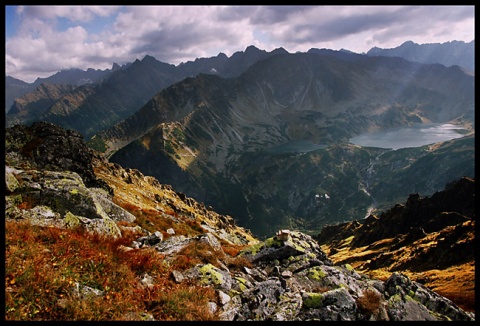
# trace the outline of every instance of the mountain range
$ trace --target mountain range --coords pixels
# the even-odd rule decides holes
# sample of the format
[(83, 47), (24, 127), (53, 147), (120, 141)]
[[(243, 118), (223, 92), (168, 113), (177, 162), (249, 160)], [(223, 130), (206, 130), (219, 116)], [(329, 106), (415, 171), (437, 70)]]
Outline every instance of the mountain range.
[[(418, 44), (408, 41), (398, 47), (390, 49), (383, 49), (375, 47), (368, 51), (366, 55), (398, 56), (410, 61), (415, 61), (425, 63), (439, 63), (447, 66), (458, 65), (474, 73), (474, 41), (467, 43), (460, 41), (455, 41), (443, 43), (423, 44)], [(282, 48), (268, 52), (260, 50), (253, 46), (248, 46), (245, 51), (239, 51), (228, 57), (222, 53), (212, 58), (201, 58), (178, 65), (175, 69), (177, 73), (176, 81), (189, 76), (195, 76), (199, 73), (217, 73), (225, 77), (237, 76), (256, 61), (264, 59), (273, 54), (288, 52)], [(31, 84), (9, 76), (5, 78), (6, 91), (5, 104), (5, 112), (9, 111), (15, 99), (35, 90), (41, 83), (56, 84), (69, 84), (78, 86), (89, 83), (97, 84), (106, 79), (114, 72), (128, 68), (133, 63), (128, 63), (120, 66), (114, 62), (111, 69), (102, 70), (89, 68), (85, 71), (80, 69), (73, 69), (63, 70), (47, 78), (38, 78)], [(311, 49), (307, 52), (321, 52), (327, 49)], [(353, 53), (346, 50), (340, 52)]]
[[(105, 102), (104, 109), (111, 111), (111, 106), (119, 106), (120, 109), (127, 110), (127, 115), (137, 109), (161, 89), (185, 78), (195, 76), (200, 73), (214, 73), (226, 77), (238, 75), (253, 63), (275, 54), (287, 52), (282, 48), (268, 52), (249, 45), (245, 51), (239, 51), (228, 57), (222, 53), (212, 58), (199, 58), (176, 66), (158, 61), (151, 56), (147, 55), (142, 59), (120, 66), (114, 63), (112, 68), (103, 71), (90, 69), (84, 71), (77, 69), (63, 70), (48, 78), (38, 78), (34, 83), (29, 84), (11, 77), (6, 76), (6, 113), (10, 110), (12, 105), (16, 106), (15, 99), (33, 91), (43, 83), (58, 85), (68, 84), (78, 86), (89, 84), (96, 84), (99, 92), (93, 97)], [(90, 111), (95, 115), (96, 108), (92, 106), (99, 105), (94, 99), (92, 103), (76, 103), (82, 111)], [(124, 95), (127, 87), (130, 96)], [(80, 130), (87, 136), (87, 130)], [(77, 92), (82, 92), (82, 88), (78, 88)], [(30, 120), (35, 120), (37, 116), (33, 116)], [(98, 132), (100, 126), (93, 129)]]
[[(84, 84), (77, 87), (59, 84), (42, 84), (37, 90), (18, 99), (6, 115), (6, 125), (44, 120), (78, 131), (86, 137), (90, 146), (106, 153), (111, 161), (152, 176), (225, 214), (232, 215), (238, 224), (249, 228), (258, 236), (268, 236), (273, 228), (284, 227), (300, 229), (308, 233), (320, 231), (324, 225), (365, 216), (373, 209), (384, 209), (413, 192), (430, 194), (443, 188), (446, 183), (462, 176), (474, 177), (474, 76), (459, 67), (411, 62), (398, 57), (373, 56), (323, 49), (312, 49), (306, 53), (290, 54), (282, 48), (267, 53), (252, 46), (227, 58), (224, 54), (208, 59), (200, 59), (177, 66), (162, 63), (149, 56), (123, 67), (117, 67), (103, 82)], [(467, 131), (466, 137), (435, 146), (397, 150), (361, 147), (348, 143), (351, 137), (369, 131), (432, 122), (457, 124)], [(276, 147), (299, 143), (314, 145), (314, 149), (281, 151)]]

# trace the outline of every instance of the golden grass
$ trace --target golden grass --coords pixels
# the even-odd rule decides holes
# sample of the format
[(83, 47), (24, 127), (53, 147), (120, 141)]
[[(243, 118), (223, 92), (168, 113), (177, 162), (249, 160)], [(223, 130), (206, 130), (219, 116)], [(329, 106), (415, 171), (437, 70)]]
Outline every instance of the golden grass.
[(473, 262), (463, 264), (454, 266), (441, 270), (431, 270), (419, 273), (406, 272), (405, 274), (409, 276), (413, 280), (423, 283), (429, 288), (439, 294), (451, 300), (464, 310), (474, 312), (475, 310), (475, 263)]
[[(475, 310), (475, 273), (474, 262), (470, 262), (440, 270), (438, 269), (419, 272), (414, 272), (407, 270), (400, 271), (412, 280), (421, 283), (433, 291), (449, 299), (464, 310), (474, 312)], [(329, 257), (337, 265), (348, 263), (358, 271), (367, 275), (372, 278), (378, 279), (384, 281), (390, 277), (392, 273), (388, 267), (376, 269), (370, 269), (366, 268), (366, 264), (370, 256), (376, 253), (380, 254), (389, 250), (389, 246), (393, 243), (392, 239), (383, 239), (368, 246), (357, 248), (349, 248), (344, 246)], [(429, 234), (426, 238), (416, 244), (415, 248), (425, 247), (430, 245), (429, 240), (435, 240), (435, 234)], [(404, 248), (396, 258), (397, 262), (408, 258), (413, 248)], [(327, 253), (332, 249), (325, 244), (320, 247)]]

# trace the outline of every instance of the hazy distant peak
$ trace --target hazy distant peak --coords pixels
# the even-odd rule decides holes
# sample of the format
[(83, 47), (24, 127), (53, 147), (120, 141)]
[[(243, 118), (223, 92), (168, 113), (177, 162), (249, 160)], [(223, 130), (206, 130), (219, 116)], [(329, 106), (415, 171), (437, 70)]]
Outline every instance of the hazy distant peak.
[(442, 64), (448, 67), (453, 65), (457, 65), (461, 66), (469, 71), (473, 72), (475, 68), (474, 57), (474, 41), (467, 43), (455, 40), (450, 42), (438, 43), (417, 44), (410, 40), (397, 47), (387, 49), (376, 47), (371, 48), (367, 53), (368, 56), (378, 56), (401, 57), (409, 61), (432, 64), (437, 63)]
[(256, 47), (252, 45), (251, 45), (249, 46), (245, 49), (245, 53), (249, 51), (262, 51)]
[(275, 54), (288, 54), (289, 52), (282, 47), (280, 47), (275, 49), (270, 53)]
[(155, 61), (156, 63), (157, 59), (150, 55), (145, 55), (145, 56), (142, 60), (142, 62), (146, 62)]

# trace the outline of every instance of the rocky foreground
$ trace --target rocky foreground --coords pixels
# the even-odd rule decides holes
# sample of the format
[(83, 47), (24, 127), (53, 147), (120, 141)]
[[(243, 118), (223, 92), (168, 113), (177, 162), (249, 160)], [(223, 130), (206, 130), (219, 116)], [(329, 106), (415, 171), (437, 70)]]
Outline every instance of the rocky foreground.
[[(216, 319), (228, 321), (261, 320), (290, 321), (316, 320), (357, 321), (448, 320), (457, 321), (475, 321), (474, 314), (463, 310), (451, 301), (399, 272), (392, 273), (384, 282), (357, 272), (350, 264), (335, 265), (311, 236), (295, 231), (281, 230), (274, 236), (262, 241), (254, 238), (249, 231), (235, 225), (233, 218), (221, 215), (150, 177), (142, 175), (139, 171), (120, 167), (107, 161), (86, 147), (79, 134), (44, 123), (36, 123), (30, 127), (18, 126), (6, 129), (5, 217), (7, 221), (28, 221), (36, 225), (59, 228), (84, 228), (88, 231), (119, 239), (126, 232), (136, 231), (142, 235), (120, 249), (126, 252), (155, 249), (154, 254), (161, 256), (166, 264), (173, 262), (182, 250), (191, 244), (201, 244), (218, 259), (183, 269), (172, 270), (169, 276), (176, 284), (193, 283), (214, 289), (217, 295), (206, 305)], [(71, 295), (77, 295), (79, 302), (90, 296), (106, 296), (105, 290), (78, 283)], [(227, 264), (225, 244), (242, 246), (234, 258), (245, 261), (242, 265)], [(131, 319), (155, 320), (154, 306), (147, 302), (144, 309)], [(155, 278), (145, 273), (137, 282), (145, 287), (155, 286)], [(155, 223), (146, 221), (139, 211), (155, 213)], [(16, 284), (10, 283), (10, 292)]]

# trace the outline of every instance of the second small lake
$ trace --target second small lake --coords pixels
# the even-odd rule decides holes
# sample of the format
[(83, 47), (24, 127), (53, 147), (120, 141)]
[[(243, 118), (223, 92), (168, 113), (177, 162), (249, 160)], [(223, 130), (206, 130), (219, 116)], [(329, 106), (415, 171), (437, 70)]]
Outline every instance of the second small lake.
[(327, 145), (317, 144), (311, 142), (307, 140), (301, 140), (297, 141), (293, 141), (272, 147), (267, 150), (268, 152), (277, 154), (290, 153), (304, 153), (323, 148), (327, 147)]

